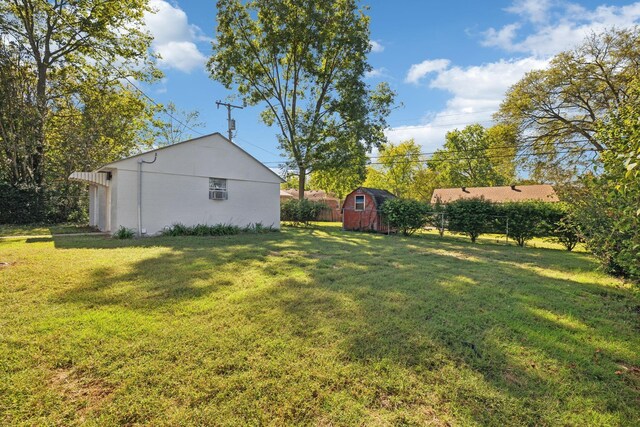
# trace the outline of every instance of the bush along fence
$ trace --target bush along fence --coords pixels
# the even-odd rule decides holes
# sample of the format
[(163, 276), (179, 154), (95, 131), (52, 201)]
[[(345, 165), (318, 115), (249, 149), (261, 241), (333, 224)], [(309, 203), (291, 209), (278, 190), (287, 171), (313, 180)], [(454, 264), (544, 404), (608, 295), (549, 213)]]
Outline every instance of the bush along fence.
[(329, 208), (325, 203), (306, 199), (299, 200), (293, 199), (281, 203), (281, 221), (290, 221), (297, 225), (302, 224), (307, 225), (312, 221), (317, 220), (321, 213)]
[(488, 233), (504, 234), (515, 241), (521, 248), (529, 240), (535, 237), (542, 237), (559, 242), (570, 252), (580, 240), (578, 232), (568, 219), (568, 208), (563, 203), (548, 203), (536, 201), (514, 202), (499, 204), (493, 203), (481, 198), (454, 201), (446, 205), (438, 204), (431, 205), (417, 201), (397, 199), (389, 200), (383, 204), (382, 210), (390, 227), (408, 236), (427, 225), (436, 228), (442, 237), (446, 228), (451, 232), (467, 235), (474, 243), (480, 235)]

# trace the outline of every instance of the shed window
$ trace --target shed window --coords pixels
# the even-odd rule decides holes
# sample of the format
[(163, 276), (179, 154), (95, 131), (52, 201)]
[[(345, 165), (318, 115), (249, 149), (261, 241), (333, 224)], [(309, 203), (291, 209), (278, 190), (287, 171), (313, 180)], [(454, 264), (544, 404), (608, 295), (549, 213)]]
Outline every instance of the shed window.
[(227, 184), (227, 180), (220, 178), (209, 178), (209, 200), (228, 200)]
[(358, 211), (363, 211), (365, 207), (365, 196), (363, 195), (356, 195), (355, 198), (355, 210)]

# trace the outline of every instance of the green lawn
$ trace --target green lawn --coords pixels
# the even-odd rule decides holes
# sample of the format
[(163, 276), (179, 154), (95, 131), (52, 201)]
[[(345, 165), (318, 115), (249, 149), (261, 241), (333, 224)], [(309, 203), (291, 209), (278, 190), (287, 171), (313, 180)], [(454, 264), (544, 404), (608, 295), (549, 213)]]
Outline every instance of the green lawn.
[(14, 239), (0, 242), (0, 283), (0, 424), (13, 425), (243, 425), (568, 425), (638, 425), (640, 415), (640, 297), (634, 287), (595, 271), (596, 263), (586, 254), (536, 248), (523, 249), (485, 241), (473, 246), (462, 238), (425, 235), (411, 238), (342, 232), (336, 227), (285, 228), (282, 232), (221, 238), (155, 238), (121, 241), (99, 236)]
[(51, 235), (54, 234), (67, 234), (82, 233), (97, 232), (95, 228), (84, 225), (73, 224), (41, 225), (33, 225), (29, 226), (17, 225), (6, 225), (0, 224), (0, 237), (23, 236)]

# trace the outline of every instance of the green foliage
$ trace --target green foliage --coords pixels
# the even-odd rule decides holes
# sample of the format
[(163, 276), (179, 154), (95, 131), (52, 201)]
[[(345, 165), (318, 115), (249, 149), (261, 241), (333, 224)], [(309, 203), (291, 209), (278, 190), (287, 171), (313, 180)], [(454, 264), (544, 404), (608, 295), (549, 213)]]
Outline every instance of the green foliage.
[(296, 224), (301, 224), (308, 225), (310, 221), (315, 221), (323, 210), (327, 209), (327, 205), (325, 203), (316, 201), (311, 201), (307, 199), (300, 200), (288, 200), (282, 203), (281, 204), (281, 221), (290, 221)]
[(380, 149), (379, 157), (373, 161), (378, 164), (368, 167), (366, 180), (363, 185), (366, 187), (384, 189), (396, 195), (401, 198), (410, 198), (428, 201), (431, 196), (431, 192), (425, 193), (421, 192), (422, 188), (415, 184), (420, 181), (418, 179), (425, 170), (424, 164), (421, 161), (421, 148), (412, 138), (397, 145), (391, 143), (383, 144)]
[(366, 164), (366, 156), (353, 156), (345, 162), (333, 167), (326, 167), (323, 169), (311, 172), (310, 187), (314, 189), (321, 189), (328, 193), (335, 195), (338, 199), (342, 200), (352, 191), (363, 184), (367, 173)]
[(115, 239), (132, 239), (136, 234), (135, 230), (121, 226), (118, 229), (112, 236)]
[(426, 218), (427, 222), (426, 224), (437, 229), (440, 237), (443, 237), (448, 223), (447, 219), (446, 210), (446, 205), (440, 202), (440, 200), (436, 200), (430, 207), (430, 211)]
[(599, 259), (606, 270), (636, 280), (640, 280), (640, 175), (639, 170), (640, 154), (640, 79), (636, 79), (630, 86), (628, 93), (628, 99), (599, 125), (597, 139), (608, 148), (602, 155), (604, 172), (598, 176), (584, 176), (581, 186), (574, 191), (571, 198), (572, 208), (570, 218), (578, 227), (581, 235), (590, 251)]
[(178, 109), (173, 102), (169, 102), (157, 112), (157, 116), (152, 120), (153, 126), (151, 130), (155, 143), (160, 146), (171, 145), (190, 139), (194, 137), (192, 130), (205, 127), (205, 123), (200, 121), (200, 113), (197, 111), (187, 111)]
[(229, 224), (217, 224), (213, 225), (199, 224), (190, 227), (180, 223), (176, 223), (168, 227), (165, 227), (161, 234), (164, 236), (223, 236), (234, 235), (243, 233), (254, 234), (260, 234), (277, 231), (273, 226), (265, 226), (261, 223), (249, 224), (243, 227)]
[(556, 227), (552, 224), (556, 221), (555, 214), (557, 210), (554, 203), (535, 201), (523, 201), (498, 204), (494, 205), (497, 226), (496, 231), (505, 232), (507, 228), (507, 219), (508, 221), (508, 237), (513, 238), (519, 246), (523, 247), (527, 241), (535, 237), (539, 237), (548, 236)]
[(490, 232), (495, 229), (496, 219), (496, 209), (494, 204), (482, 198), (472, 198), (470, 199), (462, 199), (451, 202), (446, 205), (446, 211), (448, 227), (450, 231), (464, 234), (470, 237), (472, 242), (476, 242), (477, 237), (484, 233)]
[(294, 2), (287, 0), (256, 0), (248, 2), (237, 0), (219, 0), (217, 4), (217, 25), (213, 53), (208, 65), (211, 76), (227, 88), (238, 92), (243, 101), (250, 105), (265, 103), (266, 107), (261, 116), (266, 125), (278, 125), (280, 148), (286, 153), (291, 167), (298, 170), (300, 198), (304, 198), (304, 190), (307, 174), (314, 171), (338, 168), (385, 140), (386, 121), (395, 95), (386, 82), (371, 90), (365, 83), (364, 76), (371, 68), (367, 61), (367, 55), (370, 50), (369, 19), (356, 0), (337, 0), (329, 2)]
[(468, 126), (461, 130), (454, 130), (447, 133), (444, 148), (436, 151), (427, 162), (428, 167), (435, 175), (431, 180), (436, 180), (441, 187), (484, 186), (508, 185), (515, 179), (515, 156), (517, 148), (515, 137), (515, 131), (507, 126), (502, 126), (486, 129), (478, 123)]
[(629, 90), (632, 81), (640, 76), (637, 58), (640, 54), (640, 26), (627, 29), (614, 29), (588, 36), (582, 44), (574, 49), (556, 55), (545, 69), (531, 72), (509, 90), (497, 116), (501, 122), (517, 127), (520, 138), (529, 153), (538, 155), (531, 158), (530, 163), (534, 178), (558, 181), (569, 180), (575, 176), (576, 171), (583, 170), (593, 157), (580, 151), (583, 146), (601, 152), (608, 147), (607, 140), (597, 136), (598, 124), (624, 104), (637, 102), (639, 94)]
[(84, 215), (86, 192), (83, 187), (66, 180), (73, 170), (91, 170), (102, 164), (130, 154), (148, 142), (144, 136), (153, 112), (147, 100), (129, 86), (122, 83), (126, 77), (149, 83), (160, 76), (149, 53), (151, 37), (144, 29), (144, 13), (150, 10), (147, 0), (133, 0), (125, 2), (108, 2), (97, 0), (61, 1), (11, 1), (0, 2), (0, 93), (0, 180), (12, 185), (43, 189), (45, 220), (63, 221)]
[(552, 239), (557, 241), (565, 247), (568, 251), (572, 251), (578, 243), (582, 242), (578, 226), (572, 218), (566, 213), (558, 219), (554, 224), (553, 222), (554, 227), (551, 233)]
[(386, 200), (381, 207), (384, 218), (391, 228), (398, 229), (403, 235), (407, 236), (424, 227), (427, 222), (427, 215), (430, 210), (429, 206), (425, 203), (414, 200), (396, 198)]
[(0, 181), (0, 224), (13, 224), (36, 223), (42, 222), (46, 220), (46, 216), (44, 200), (44, 192), (42, 188), (31, 186), (25, 184), (19, 185), (13, 185)]

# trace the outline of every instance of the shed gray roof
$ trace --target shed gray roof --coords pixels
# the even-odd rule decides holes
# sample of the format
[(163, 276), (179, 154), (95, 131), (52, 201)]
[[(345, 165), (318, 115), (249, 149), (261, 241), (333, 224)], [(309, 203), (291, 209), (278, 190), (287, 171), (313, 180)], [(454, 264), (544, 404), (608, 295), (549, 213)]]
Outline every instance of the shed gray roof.
[(368, 194), (373, 198), (377, 208), (379, 208), (386, 200), (396, 198), (396, 196), (388, 191), (387, 190), (370, 188), (364, 187), (358, 187), (363, 191)]

